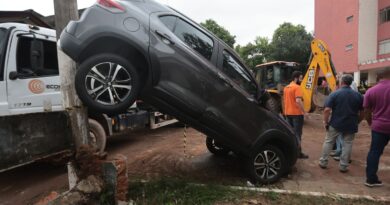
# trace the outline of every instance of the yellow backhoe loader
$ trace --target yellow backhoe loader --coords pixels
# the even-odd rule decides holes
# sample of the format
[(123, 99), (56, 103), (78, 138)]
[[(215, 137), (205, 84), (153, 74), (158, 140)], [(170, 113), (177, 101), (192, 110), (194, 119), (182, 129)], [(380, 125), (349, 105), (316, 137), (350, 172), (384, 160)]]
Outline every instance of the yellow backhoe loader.
[[(301, 87), (303, 92), (303, 96), (304, 108), (306, 112), (313, 112), (316, 106), (323, 106), (326, 96), (323, 95), (317, 92), (318, 78), (319, 80), (321, 70), (327, 82), (328, 86), (331, 91), (335, 91), (336, 87), (336, 71), (331, 60), (331, 55), (325, 43), (318, 39), (314, 39), (311, 43), (311, 56), (308, 68), (301, 83)], [(284, 86), (288, 85), (291, 80), (292, 71), (299, 70), (297, 62), (276, 61), (259, 65), (256, 66), (255, 71), (256, 79), (262, 89), (265, 89), (269, 94), (269, 99), (266, 103), (266, 107), (277, 114), (282, 113), (282, 98)]]

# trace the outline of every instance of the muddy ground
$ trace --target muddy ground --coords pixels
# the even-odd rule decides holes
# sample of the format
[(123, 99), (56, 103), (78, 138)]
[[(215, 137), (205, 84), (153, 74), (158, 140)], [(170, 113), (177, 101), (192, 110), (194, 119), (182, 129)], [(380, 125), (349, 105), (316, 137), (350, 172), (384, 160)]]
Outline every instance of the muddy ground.
[[(167, 127), (154, 130), (145, 130), (126, 135), (113, 138), (109, 141), (107, 150), (111, 155), (120, 153), (128, 157), (129, 173), (130, 178), (134, 179), (158, 177), (165, 176), (184, 178), (198, 182), (214, 182), (219, 184), (240, 185), (247, 185), (247, 180), (240, 159), (233, 155), (225, 158), (218, 158), (209, 153), (206, 148), (204, 135), (191, 128), (187, 129), (186, 138), (184, 138), (184, 129), (179, 127)], [(323, 170), (318, 167), (318, 162), (325, 133), (322, 127), (322, 116), (317, 114), (311, 114), (305, 122), (303, 138), (303, 149), (311, 158), (304, 160), (299, 160), (296, 166), (296, 171), (288, 178), (284, 179), (272, 187), (301, 191), (314, 191), (363, 195), (380, 196), (386, 197), (390, 191), (390, 149), (387, 148), (381, 159), (379, 176), (386, 186), (379, 188), (371, 189), (364, 186), (366, 157), (370, 143), (370, 131), (366, 123), (361, 124), (353, 146), (352, 162), (349, 173), (340, 173), (337, 166), (337, 162), (331, 159), (327, 170)], [(37, 163), (0, 174), (0, 205), (28, 204), (53, 191), (64, 191), (67, 187), (67, 181), (66, 168), (62, 166), (56, 167)]]

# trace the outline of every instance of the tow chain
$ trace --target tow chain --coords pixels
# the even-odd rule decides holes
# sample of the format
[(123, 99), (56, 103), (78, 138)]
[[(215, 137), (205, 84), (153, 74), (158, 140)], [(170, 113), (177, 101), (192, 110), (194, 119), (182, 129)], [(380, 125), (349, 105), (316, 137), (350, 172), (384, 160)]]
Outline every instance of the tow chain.
[(183, 148), (184, 158), (188, 158), (186, 151), (187, 141), (187, 132), (186, 134), (187, 130), (187, 126), (185, 123), (183, 133)]

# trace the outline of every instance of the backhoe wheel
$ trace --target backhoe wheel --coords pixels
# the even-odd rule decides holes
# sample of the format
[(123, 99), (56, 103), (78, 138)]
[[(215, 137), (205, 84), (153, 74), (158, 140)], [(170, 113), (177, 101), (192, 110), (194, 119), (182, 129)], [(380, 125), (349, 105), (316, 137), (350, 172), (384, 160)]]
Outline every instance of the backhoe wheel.
[(88, 119), (89, 125), (89, 141), (91, 146), (95, 148), (101, 153), (105, 152), (103, 151), (105, 150), (107, 137), (104, 129), (100, 123), (93, 119)]
[(272, 95), (271, 95), (267, 101), (266, 100), (265, 106), (267, 109), (274, 113), (278, 115), (279, 114), (282, 112), (281, 103), (281, 102), (280, 98), (276, 97)]
[(246, 167), (250, 178), (253, 183), (258, 184), (269, 184), (277, 182), (281, 178), (285, 172), (287, 168), (287, 164), (286, 159), (282, 151), (278, 148), (274, 146), (270, 145), (266, 145), (255, 150), (251, 156), (247, 159), (246, 163)]
[(119, 114), (125, 112), (135, 101), (140, 89), (140, 83), (139, 76), (135, 67), (125, 59), (117, 55), (109, 54), (100, 54), (91, 57), (81, 63), (76, 74), (75, 85), (77, 93), (82, 102), (91, 110), (111, 115)]
[(207, 137), (206, 140), (206, 145), (209, 151), (215, 155), (220, 156), (227, 156), (231, 150), (221, 144), (216, 142), (213, 138), (209, 137)]

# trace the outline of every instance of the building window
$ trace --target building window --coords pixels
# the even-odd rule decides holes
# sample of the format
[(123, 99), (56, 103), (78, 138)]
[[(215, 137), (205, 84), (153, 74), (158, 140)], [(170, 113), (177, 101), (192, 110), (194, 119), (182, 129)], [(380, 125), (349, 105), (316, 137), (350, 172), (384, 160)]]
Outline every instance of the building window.
[(349, 23), (353, 21), (353, 17), (355, 17), (353, 15), (346, 18), (347, 23)]
[(379, 19), (380, 23), (384, 23), (390, 21), (390, 7), (387, 7), (387, 8), (380, 10), (379, 17)]
[(390, 39), (389, 39), (387, 40), (386, 40), (379, 42), (379, 55), (388, 54), (390, 53)]
[(353, 44), (350, 44), (346, 46), (345, 49), (347, 51), (354, 49), (353, 48)]

